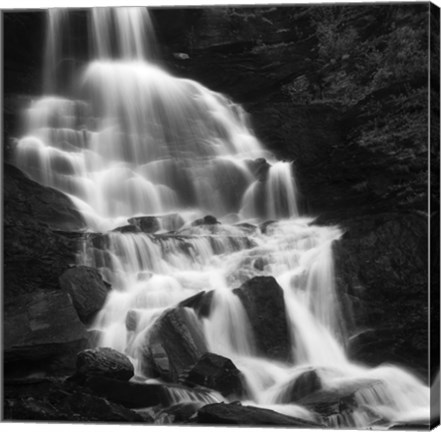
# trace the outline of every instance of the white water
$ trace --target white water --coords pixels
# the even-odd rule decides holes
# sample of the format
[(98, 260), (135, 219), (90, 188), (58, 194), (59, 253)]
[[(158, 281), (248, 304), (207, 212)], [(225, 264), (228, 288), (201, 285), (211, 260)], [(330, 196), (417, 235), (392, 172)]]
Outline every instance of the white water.
[[(292, 164), (276, 160), (259, 142), (247, 124), (245, 112), (225, 96), (211, 91), (194, 81), (174, 77), (148, 60), (153, 44), (149, 16), (146, 8), (122, 8), (118, 9), (93, 9), (90, 14), (92, 61), (85, 65), (78, 79), (77, 99), (58, 94), (48, 94), (32, 103), (26, 114), (25, 132), (16, 149), (16, 164), (37, 181), (67, 193), (83, 214), (91, 231), (104, 233), (116, 227), (126, 225), (128, 218), (138, 215), (178, 214), (180, 222), (172, 235), (112, 232), (105, 235), (99, 248), (91, 240), (85, 243), (81, 262), (99, 268), (113, 289), (95, 324), (102, 333), (101, 344), (127, 353), (133, 360), (140, 375), (143, 347), (150, 328), (162, 312), (198, 292), (214, 290), (209, 317), (194, 320), (203, 332), (210, 351), (229, 357), (244, 374), (248, 395), (246, 403), (266, 407), (311, 420), (317, 420), (317, 416), (306, 408), (295, 404), (288, 399), (289, 390), (305, 370), (316, 370), (324, 389), (343, 392), (356, 387), (357, 406), (351, 411), (327, 418), (326, 425), (336, 427), (368, 427), (417, 418), (427, 420), (429, 413), (429, 389), (410, 373), (394, 366), (382, 366), (372, 369), (351, 363), (345, 353), (346, 331), (334, 283), (332, 243), (342, 235), (338, 228), (313, 226), (307, 218), (299, 218)], [(283, 290), (293, 357), (291, 362), (279, 363), (258, 355), (253, 333), (242, 303), (232, 290), (254, 276), (273, 275)], [(46, 81), (56, 80), (57, 66), (62, 59), (61, 46), (57, 41), (61, 27), (69, 18), (64, 12), (50, 13), (45, 72)], [(255, 178), (250, 161), (265, 157), (270, 166), (265, 178)], [(173, 390), (177, 402), (219, 400), (218, 396), (204, 396), (203, 400), (182, 390)], [(224, 224), (192, 227), (191, 220), (212, 213)], [(126, 319), (128, 312), (137, 318), (136, 328), (127, 330)], [(268, 219), (279, 220), (262, 232), (256, 225)], [(232, 225), (230, 221), (254, 223), (257, 228)], [(162, 232), (167, 231), (167, 222), (162, 223)]]

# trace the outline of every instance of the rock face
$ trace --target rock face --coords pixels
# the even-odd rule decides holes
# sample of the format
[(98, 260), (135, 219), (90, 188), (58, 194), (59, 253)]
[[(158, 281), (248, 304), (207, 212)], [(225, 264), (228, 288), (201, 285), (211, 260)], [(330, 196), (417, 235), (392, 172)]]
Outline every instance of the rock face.
[(129, 223), (137, 228), (141, 231), (147, 233), (154, 233), (160, 230), (160, 225), (159, 221), (156, 217), (152, 216), (145, 216), (143, 217), (137, 217), (128, 219)]
[(291, 357), (289, 336), (282, 288), (277, 283), (273, 277), (255, 277), (245, 283), (239, 288), (234, 290), (234, 293), (239, 296), (248, 315), (249, 320), (255, 336), (257, 347), (261, 354), (267, 357), (281, 361), (287, 361)]
[(427, 217), (417, 213), (386, 213), (378, 215), (349, 219), (343, 225), (346, 232), (341, 240), (335, 243), (334, 249), (337, 286), (342, 298), (346, 318), (352, 336), (348, 354), (354, 359), (375, 365), (385, 362), (392, 362), (410, 366), (426, 376), (427, 370), (428, 336), (428, 287), (427, 264), (428, 255), (427, 242)]
[(74, 268), (69, 269), (62, 274), (59, 279), (60, 287), (68, 293), (72, 300), (75, 308), (82, 322), (87, 324), (91, 322), (95, 315), (104, 305), (108, 293), (108, 289), (97, 269), (84, 266), (79, 266)]
[(187, 384), (199, 385), (210, 388), (219, 392), (225, 397), (230, 396), (240, 397), (244, 391), (242, 384), (242, 374), (236, 367), (231, 360), (222, 356), (212, 353), (205, 353), (190, 371), (186, 380)]
[(162, 378), (175, 382), (179, 382), (180, 378), (189, 371), (189, 370), (207, 350), (203, 334), (196, 317), (191, 309), (187, 308), (178, 307), (167, 311), (156, 321), (146, 338), (146, 344), (145, 353), (146, 363), (152, 364)]
[(76, 370), (76, 374), (84, 377), (91, 376), (99, 376), (106, 377), (118, 380), (126, 381), (133, 377), (134, 373), (134, 367), (130, 360), (123, 354), (111, 348), (103, 347), (93, 349), (89, 349), (82, 351), (77, 355)]
[(43, 370), (57, 374), (61, 374), (74, 370), (75, 354), (86, 345), (86, 329), (80, 321), (75, 310), (66, 293), (59, 291), (44, 291), (40, 290), (33, 293), (16, 296), (11, 299), (5, 298), (4, 309), (4, 350), (5, 374), (11, 374), (35, 370)]
[(283, 415), (271, 410), (248, 406), (243, 406), (239, 404), (227, 404), (222, 403), (216, 404), (206, 405), (198, 411), (197, 422), (201, 424), (216, 424), (249, 426), (253, 425), (257, 426), (264, 425), (290, 426), (307, 428), (320, 426), (319, 425), (299, 419)]

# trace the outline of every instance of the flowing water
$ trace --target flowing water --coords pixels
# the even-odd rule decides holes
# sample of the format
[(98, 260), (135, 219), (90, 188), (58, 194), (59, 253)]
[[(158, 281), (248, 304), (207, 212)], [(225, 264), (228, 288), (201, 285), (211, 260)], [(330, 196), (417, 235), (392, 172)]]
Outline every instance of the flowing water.
[[(61, 36), (69, 21), (69, 12), (55, 9), (49, 13), (45, 69), (45, 95), (32, 103), (26, 113), (24, 135), (18, 143), (15, 155), (16, 164), (38, 182), (56, 188), (70, 196), (87, 221), (88, 231), (102, 234), (98, 248), (94, 235), (85, 241), (79, 262), (97, 267), (113, 288), (93, 327), (102, 333), (100, 344), (125, 352), (134, 362), (138, 375), (142, 376), (142, 346), (153, 324), (166, 309), (201, 291), (214, 290), (210, 313), (204, 319), (191, 314), (192, 324), (202, 331), (209, 351), (229, 357), (243, 373), (247, 390), (246, 404), (261, 406), (306, 419), (318, 420), (312, 409), (292, 403), (290, 395), (297, 380), (307, 372), (315, 371), (325, 391), (332, 394), (355, 394), (356, 407), (326, 416), (326, 425), (334, 427), (369, 427), (418, 418), (427, 420), (429, 415), (429, 389), (409, 372), (391, 365), (370, 368), (351, 362), (345, 352), (347, 335), (334, 282), (332, 245), (343, 233), (336, 227), (311, 226), (312, 220), (299, 216), (296, 197), (297, 193), (292, 163), (278, 161), (255, 137), (242, 108), (221, 94), (211, 91), (195, 81), (174, 77), (150, 60), (155, 44), (148, 12), (146, 8), (121, 8), (117, 9), (92, 9), (89, 14), (90, 61), (76, 71), (75, 97), (54, 89), (59, 88), (57, 69), (65, 54), (66, 36)], [(292, 361), (279, 363), (259, 355), (250, 323), (241, 301), (232, 291), (251, 277), (272, 275), (282, 287), (292, 347)], [(146, 215), (159, 217), (156, 234), (113, 230), (126, 224), (129, 218)], [(195, 402), (195, 397), (183, 390), (172, 390), (176, 402)], [(213, 214), (222, 224), (192, 224), (194, 219)], [(128, 313), (137, 316), (136, 330), (127, 330), (126, 319)], [(213, 394), (197, 399), (199, 404), (223, 399), (221, 395)], [(270, 219), (276, 221), (264, 227), (260, 223)]]

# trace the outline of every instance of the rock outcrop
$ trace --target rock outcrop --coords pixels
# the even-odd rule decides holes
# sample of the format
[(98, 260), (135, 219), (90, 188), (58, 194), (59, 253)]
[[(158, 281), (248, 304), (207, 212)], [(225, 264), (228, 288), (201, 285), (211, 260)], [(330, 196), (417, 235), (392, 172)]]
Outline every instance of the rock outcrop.
[(233, 291), (240, 299), (247, 313), (256, 340), (257, 348), (261, 354), (269, 358), (281, 361), (288, 361), (291, 357), (290, 345), (291, 345), (287, 322), (282, 288), (281, 288), (273, 277), (255, 277), (246, 282), (239, 288)]
[(67, 270), (60, 276), (59, 280), (60, 286), (71, 298), (74, 306), (82, 322), (89, 324), (96, 314), (103, 306), (108, 295), (109, 287), (104, 282), (100, 274), (96, 269), (84, 266), (78, 266)]

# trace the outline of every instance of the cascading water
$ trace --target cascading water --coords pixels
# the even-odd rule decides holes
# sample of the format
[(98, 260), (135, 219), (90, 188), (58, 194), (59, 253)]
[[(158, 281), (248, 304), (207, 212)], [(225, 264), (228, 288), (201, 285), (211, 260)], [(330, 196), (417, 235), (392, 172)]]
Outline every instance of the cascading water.
[[(68, 194), (84, 216), (91, 232), (101, 232), (99, 248), (93, 240), (86, 241), (80, 261), (98, 268), (112, 285), (112, 291), (94, 326), (102, 335), (100, 344), (118, 349), (131, 357), (140, 376), (144, 373), (140, 366), (143, 343), (152, 326), (166, 309), (201, 291), (214, 290), (210, 313), (202, 319), (192, 315), (192, 322), (203, 332), (209, 350), (231, 359), (244, 375), (247, 389), (246, 403), (267, 407), (310, 420), (316, 418), (310, 409), (289, 402), (290, 390), (305, 371), (315, 371), (325, 391), (344, 392), (356, 388), (356, 405), (351, 411), (328, 417), (328, 427), (370, 427), (380, 420), (386, 425), (404, 418), (429, 418), (429, 389), (411, 374), (397, 367), (383, 366), (372, 369), (351, 363), (345, 353), (346, 332), (334, 284), (332, 243), (342, 235), (338, 228), (313, 226), (310, 219), (299, 218), (291, 163), (277, 161), (259, 142), (248, 127), (244, 110), (224, 96), (211, 91), (194, 81), (174, 77), (148, 60), (152, 45), (152, 30), (146, 8), (120, 8), (116, 9), (92, 9), (90, 16), (92, 59), (84, 68), (77, 83), (77, 99), (51, 93), (32, 103), (26, 114), (25, 135), (18, 143), (15, 155), (16, 165), (37, 181)], [(279, 363), (258, 355), (251, 327), (242, 304), (232, 290), (254, 276), (273, 275), (282, 287), (292, 343), (292, 362)], [(56, 81), (57, 66), (62, 59), (58, 31), (69, 18), (65, 11), (50, 12), (45, 74), (47, 82)], [(109, 231), (127, 224), (127, 219), (146, 215), (159, 217), (159, 231), (154, 235), (138, 232)], [(193, 219), (213, 213), (223, 224), (190, 224)], [(127, 314), (137, 314), (136, 330), (127, 330)], [(261, 230), (257, 225), (268, 218), (278, 221)], [(176, 401), (186, 401), (189, 396), (176, 389)], [(219, 400), (205, 395), (199, 402)], [(46, 84), (46, 92), (56, 88)]]

